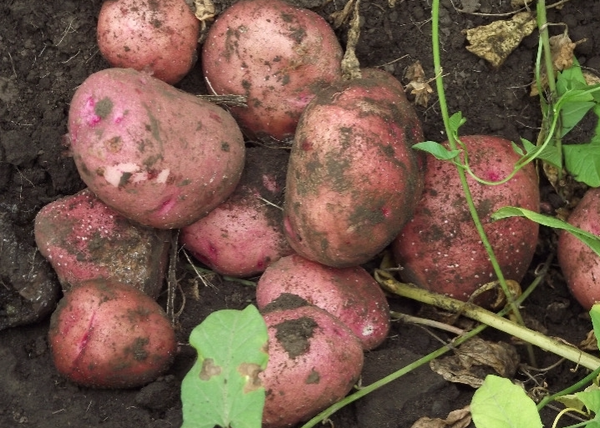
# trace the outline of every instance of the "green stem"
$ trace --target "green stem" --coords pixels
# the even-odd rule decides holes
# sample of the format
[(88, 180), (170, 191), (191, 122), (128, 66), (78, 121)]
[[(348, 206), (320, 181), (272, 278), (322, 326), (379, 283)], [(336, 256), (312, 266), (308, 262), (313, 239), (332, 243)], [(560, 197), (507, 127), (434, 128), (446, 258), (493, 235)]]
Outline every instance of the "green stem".
[[(518, 306), (514, 303), (514, 299), (507, 286), (505, 278), (481, 222), (470, 191), (465, 172), (462, 168), (457, 168), (458, 175), (465, 195), (470, 213), (483, 245), (487, 253), (497, 278), (503, 291), (507, 297), (507, 299), (515, 317), (520, 324), (524, 326), (524, 322), (519, 310)], [(449, 116), (443, 83), (439, 37), (439, 0), (434, 0), (432, 4), (432, 40), (434, 69), (436, 77), (436, 84), (441, 112), (451, 151), (457, 149), (457, 143), (451, 130), (449, 124)], [(528, 352), (531, 364), (535, 366), (535, 361), (533, 349), (528, 345)]]
[(546, 4), (545, 0), (538, 0), (536, 12), (537, 12), (537, 24), (544, 53), (544, 57), (548, 87), (552, 95), (556, 94), (556, 84), (549, 40), (547, 19), (546, 12)]
[(385, 289), (398, 295), (463, 315), (520, 339), (528, 343), (567, 359), (591, 370), (596, 370), (600, 365), (600, 359), (582, 351), (575, 347), (546, 336), (541, 333), (520, 325), (471, 303), (461, 301), (442, 295), (430, 292), (412, 285), (400, 283), (382, 271), (375, 271), (375, 278)]
[[(539, 140), (552, 140), (559, 153), (561, 153), (561, 168), (558, 168), (559, 180), (562, 175), (562, 164), (561, 117), (560, 110), (555, 104), (557, 93), (556, 84), (553, 61), (549, 39), (547, 18), (546, 13), (546, 4), (545, 0), (539, 0), (536, 7), (537, 17), (537, 22), (544, 61), (547, 82), (549, 95), (547, 100), (544, 99), (543, 92), (539, 89), (541, 85), (539, 73), (536, 73), (536, 80), (538, 83), (538, 89), (542, 107), (543, 117)], [(553, 122), (554, 129), (548, 129), (548, 122)], [(538, 54), (538, 60), (540, 59)]]

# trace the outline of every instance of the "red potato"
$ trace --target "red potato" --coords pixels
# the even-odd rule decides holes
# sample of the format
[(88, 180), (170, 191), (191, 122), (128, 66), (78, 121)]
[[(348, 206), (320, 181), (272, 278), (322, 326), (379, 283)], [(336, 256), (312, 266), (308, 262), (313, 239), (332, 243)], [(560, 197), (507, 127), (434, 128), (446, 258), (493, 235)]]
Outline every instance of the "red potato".
[(300, 120), (292, 147), (288, 169), (284, 215), (285, 233), (293, 249), (306, 258), (333, 267), (346, 267), (359, 265), (372, 259), (392, 241), (412, 214), (422, 188), (422, 173), (419, 160), (411, 145), (423, 140), (421, 127), (414, 111), (403, 93), (386, 79), (366, 77), (349, 81), (339, 82), (324, 90), (308, 105)]
[(312, 98), (322, 89), (341, 77), (341, 67), (342, 49), (333, 30), (324, 19), (310, 10), (296, 7), (282, 0), (241, 0), (222, 13), (209, 30), (202, 52), (202, 64), (204, 76), (210, 88), (217, 94), (238, 94), (247, 96), (248, 107), (232, 107), (231, 111), (245, 133), (251, 138), (285, 140), (293, 136), (300, 114)]
[(132, 68), (139, 71), (143, 70), (170, 84), (178, 83), (190, 70), (196, 61), (200, 25), (198, 20), (185, 0), (108, 0), (103, 3), (98, 19), (97, 30), (97, 40), (101, 54), (113, 67)]
[(44, 206), (36, 215), (34, 231), (39, 252), (50, 262), (56, 273), (64, 291), (91, 279), (110, 279), (139, 288), (153, 298), (157, 298), (162, 288), (170, 244), (170, 232), (141, 226), (125, 218), (107, 206), (87, 189), (76, 194), (62, 198)]
[(390, 326), (389, 306), (383, 292), (371, 275), (362, 267), (332, 268), (308, 260), (295, 254), (280, 259), (269, 266), (258, 281), (256, 292), (257, 308), (262, 309), (283, 294), (288, 293), (299, 296), (309, 303), (327, 311), (344, 322), (360, 340), (364, 350), (371, 350), (381, 344), (387, 336)]
[[(584, 243), (570, 233), (562, 231), (557, 246), (557, 253), (558, 261), (570, 291), (576, 299), (586, 310), (590, 310), (595, 303), (600, 301), (600, 257)], [(568, 223), (593, 234), (600, 236), (600, 188), (592, 188), (587, 190), (583, 197), (568, 218)]]
[(287, 241), (283, 232), (283, 217), (281, 209), (277, 205), (282, 205), (288, 154), (285, 151), (259, 147), (247, 149), (246, 166), (237, 188), (231, 196), (207, 215), (196, 222), (181, 229), (180, 240), (184, 247), (190, 251), (193, 256), (220, 274), (237, 277), (245, 277), (258, 274), (276, 260), (293, 252)]
[(263, 314), (268, 328), (269, 340), (268, 345), (269, 361), (265, 370), (258, 375), (267, 393), (263, 413), (263, 428), (275, 428), (290, 427), (309, 418), (344, 397), (351, 389), (358, 379), (362, 370), (364, 356), (360, 342), (341, 321), (327, 312), (311, 305), (290, 309), (279, 309)]
[(148, 296), (133, 287), (115, 282), (94, 280), (85, 283), (67, 292), (52, 315), (49, 333), (49, 342), (54, 363), (59, 373), (71, 381), (80, 385), (97, 388), (127, 388), (138, 387), (153, 381), (170, 367), (175, 354), (177, 345), (173, 328), (160, 306)]
[[(404, 281), (412, 283), (432, 291), (445, 294), (464, 301), (468, 299), (481, 286), (496, 279), (493, 269), (471, 218), (456, 168), (452, 163), (437, 160), (430, 156), (427, 160), (424, 192), (414, 215), (393, 243), (395, 258), (402, 268), (400, 274)], [(538, 225), (524, 218), (514, 217), (492, 222), (490, 215), (501, 207), (516, 206), (539, 212), (540, 199), (537, 176), (533, 165), (529, 164), (503, 185), (483, 185), (468, 176), (468, 181), (474, 202), (487, 235), (506, 279), (521, 281), (534, 255), (538, 236)], [(470, 166), (476, 175), (487, 181), (500, 181), (510, 173), (519, 156), (513, 149), (510, 141), (501, 138), (488, 136), (462, 136), (461, 140), (468, 150)]]
[(68, 126), (71, 151), (82, 179), (93, 192), (106, 204), (126, 217), (150, 227), (167, 229), (187, 226), (207, 214), (231, 194), (239, 181), (244, 166), (245, 148), (242, 134), (231, 115), (216, 105), (180, 91), (169, 85), (146, 74), (129, 69), (112, 68), (100, 71), (89, 76), (76, 91), (70, 105)]

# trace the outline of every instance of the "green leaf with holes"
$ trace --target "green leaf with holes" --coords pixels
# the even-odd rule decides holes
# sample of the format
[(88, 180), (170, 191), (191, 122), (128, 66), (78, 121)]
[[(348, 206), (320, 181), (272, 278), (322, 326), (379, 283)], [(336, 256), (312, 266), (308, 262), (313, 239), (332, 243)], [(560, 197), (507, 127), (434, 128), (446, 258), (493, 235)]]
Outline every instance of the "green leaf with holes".
[(257, 308), (251, 305), (242, 311), (234, 310), (221, 310), (211, 314), (193, 330), (190, 336), (190, 344), (197, 350), (198, 359), (183, 380), (181, 388), (181, 397), (183, 405), (183, 428), (212, 428), (216, 426), (224, 428), (261, 428), (265, 393), (257, 375), (267, 366), (268, 356), (266, 350), (268, 339), (267, 327)]

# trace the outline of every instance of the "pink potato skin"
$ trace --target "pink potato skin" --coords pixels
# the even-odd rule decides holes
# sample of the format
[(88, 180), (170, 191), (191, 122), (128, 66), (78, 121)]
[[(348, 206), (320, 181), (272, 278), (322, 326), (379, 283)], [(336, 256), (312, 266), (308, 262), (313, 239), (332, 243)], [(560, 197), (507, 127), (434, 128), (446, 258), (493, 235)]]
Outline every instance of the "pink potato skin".
[(300, 120), (292, 147), (288, 169), (284, 210), (284, 225), (287, 238), (294, 251), (306, 258), (333, 267), (347, 267), (359, 265), (372, 259), (394, 239), (411, 216), (422, 189), (422, 165), (411, 145), (423, 140), (421, 126), (405, 95), (385, 79), (368, 77), (344, 82), (339, 82), (320, 92), (307, 107)]
[[(424, 190), (414, 215), (394, 241), (392, 247), (396, 260), (402, 268), (400, 274), (403, 280), (435, 292), (444, 294), (465, 301), (481, 286), (496, 279), (494, 272), (470, 215), (456, 168), (452, 163), (437, 160), (428, 155)], [(490, 215), (501, 207), (516, 206), (539, 212), (540, 199), (537, 176), (533, 165), (529, 164), (504, 185), (481, 185), (468, 175), (468, 181), (474, 202), (486, 233), (506, 279), (521, 281), (527, 270), (535, 252), (538, 236), (538, 225), (524, 218), (514, 217), (492, 222)], [(520, 157), (513, 149), (510, 141), (497, 137), (476, 135), (459, 137), (468, 150), (470, 166), (477, 176), (488, 181), (499, 181), (512, 172), (514, 164)]]
[(160, 306), (148, 296), (133, 287), (115, 282), (93, 280), (67, 291), (52, 316), (49, 334), (49, 342), (54, 363), (59, 373), (71, 381), (80, 385), (96, 388), (130, 388), (142, 386), (154, 380), (169, 368), (176, 352), (176, 341), (174, 331), (168, 319)]
[(81, 177), (90, 189), (106, 204), (126, 217), (147, 226), (164, 229), (179, 228), (190, 224), (207, 214), (231, 194), (239, 181), (244, 166), (245, 148), (242, 134), (231, 115), (218, 106), (182, 92), (167, 84), (144, 73), (129, 69), (112, 68), (97, 72), (88, 77), (76, 91), (70, 105), (68, 126), (71, 151)]
[(362, 370), (364, 357), (360, 342), (341, 321), (322, 309), (310, 305), (292, 309), (277, 309), (263, 315), (267, 325), (269, 337), (268, 347), (269, 361), (265, 370), (258, 375), (267, 393), (263, 413), (263, 428), (274, 428), (291, 427), (299, 422), (307, 419), (344, 397), (351, 389), (358, 379)]
[[(589, 311), (596, 302), (600, 302), (600, 257), (585, 244), (569, 232), (561, 231), (557, 247), (557, 258), (563, 274), (571, 293), (584, 308)], [(600, 236), (600, 188), (589, 188), (568, 218), (568, 223), (590, 233)]]
[(231, 111), (246, 135), (252, 139), (272, 139), (283, 141), (293, 136), (300, 114), (316, 93), (341, 77), (341, 60), (343, 51), (333, 30), (323, 18), (308, 9), (299, 8), (280, 0), (241, 0), (223, 12), (209, 30), (202, 52), (202, 66), (205, 79), (216, 94), (237, 94), (246, 96), (248, 107), (232, 107)]
[(36, 215), (34, 230), (36, 242), (40, 253), (50, 262), (58, 277), (64, 291), (92, 279), (111, 279), (136, 287), (153, 298), (157, 298), (162, 288), (170, 243), (170, 231), (154, 229), (142, 226), (127, 219), (100, 201), (88, 188), (74, 194), (47, 204)]
[(282, 205), (285, 182), (285, 165), (287, 165), (287, 153), (282, 150), (256, 147), (247, 149), (246, 165), (241, 179), (234, 193), (224, 202), (198, 221), (181, 229), (180, 242), (196, 258), (220, 274), (236, 277), (246, 277), (258, 274), (276, 260), (293, 252), (287, 241), (283, 232), (283, 213), (278, 207), (268, 204)]
[(103, 57), (114, 67), (135, 69), (139, 71), (143, 70), (170, 84), (178, 83), (190, 70), (196, 61), (200, 24), (191, 9), (184, 0), (108, 0), (103, 3), (98, 19), (97, 30), (98, 46)]
[(280, 259), (269, 266), (258, 281), (256, 292), (257, 308), (262, 309), (283, 294), (288, 293), (301, 297), (309, 303), (327, 311), (338, 318), (347, 325), (360, 340), (364, 350), (374, 349), (384, 341), (389, 331), (390, 325), (389, 307), (383, 291), (363, 267), (333, 268), (305, 259), (298, 255), (294, 254)]

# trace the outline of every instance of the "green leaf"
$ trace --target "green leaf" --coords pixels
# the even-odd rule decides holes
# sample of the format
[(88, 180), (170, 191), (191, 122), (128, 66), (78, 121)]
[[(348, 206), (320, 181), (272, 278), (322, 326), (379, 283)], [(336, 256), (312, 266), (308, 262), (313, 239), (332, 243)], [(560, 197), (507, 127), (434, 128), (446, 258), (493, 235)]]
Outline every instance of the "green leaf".
[(591, 187), (600, 187), (600, 139), (586, 144), (575, 144), (563, 145), (563, 151), (564, 155), (565, 167), (575, 180), (586, 184)]
[[(563, 137), (574, 128), (595, 105), (595, 101), (586, 101), (578, 100), (575, 95), (581, 95), (578, 90), (576, 94), (573, 92), (566, 94), (567, 100), (562, 107), (560, 112), (561, 116), (561, 138)], [(588, 93), (586, 98), (593, 98)]]
[(514, 384), (508, 379), (493, 375), (488, 375), (479, 389), (475, 392), (471, 404), (471, 411), (473, 422), (477, 428), (542, 428), (542, 423), (533, 399), (529, 398), (522, 388)]
[(526, 152), (529, 153), (538, 148), (537, 147), (537, 146), (533, 144), (533, 143), (526, 139), (521, 137), (520, 139), (521, 141), (522, 146), (524, 147)]
[(224, 428), (261, 428), (265, 392), (257, 376), (266, 367), (268, 359), (266, 348), (268, 337), (266, 324), (255, 306), (250, 305), (242, 311), (232, 310), (220, 310), (209, 315), (201, 324), (194, 328), (190, 336), (190, 343), (197, 351), (198, 359), (183, 380), (181, 388), (181, 397), (183, 405), (183, 428), (213, 428), (217, 426)]
[(557, 94), (560, 96), (564, 94), (568, 91), (575, 88), (580, 88), (588, 85), (584, 76), (577, 58), (573, 55), (573, 62), (572, 66), (558, 73), (557, 78), (557, 85), (556, 83)]
[[(511, 141), (511, 144), (514, 152), (518, 154), (520, 156), (524, 156), (526, 152), (524, 152), (522, 148), (515, 143)], [(523, 138), (522, 140), (524, 140)], [(525, 141), (527, 141), (526, 139)]]
[(491, 215), (492, 220), (498, 220), (510, 217), (518, 216), (527, 218), (541, 225), (564, 230), (572, 234), (587, 245), (600, 257), (600, 237), (585, 231), (557, 218), (541, 214), (527, 209), (516, 207), (502, 207)]
[(558, 168), (562, 168), (563, 157), (561, 155), (561, 151), (556, 146), (552, 145), (548, 145), (541, 150), (537, 157), (553, 165)]
[(589, 312), (592, 322), (594, 334), (597, 340), (597, 345), (600, 350), (600, 304), (594, 304)]
[[(583, 411), (587, 408), (587, 410), (595, 413), (597, 419), (600, 408), (600, 388), (597, 384), (593, 383), (585, 388), (584, 392), (578, 392), (561, 396), (555, 398), (555, 401), (562, 403), (565, 407)], [(600, 307), (599, 305), (592, 318), (600, 316)], [(599, 334), (596, 328), (597, 319), (594, 323), (594, 329), (595, 335)], [(590, 312), (592, 315), (593, 308)]]
[[(521, 138), (521, 142), (526, 154), (528, 155), (532, 155), (532, 158), (536, 158), (541, 159), (559, 168), (563, 168), (561, 164), (562, 160), (560, 153), (557, 147), (549, 145), (544, 147), (535, 145), (526, 139)], [(514, 143), (512, 143), (514, 151), (523, 156), (522, 151), (520, 147)]]
[(417, 143), (412, 146), (415, 149), (423, 151), (428, 153), (432, 155), (439, 160), (450, 160), (456, 157), (460, 152), (460, 150), (450, 150), (441, 144), (433, 141), (424, 141), (426, 142)]
[(573, 64), (570, 68), (558, 73), (556, 86), (559, 99), (557, 105), (560, 109), (561, 121), (561, 138), (574, 128), (593, 107), (597, 104), (600, 99), (597, 94), (591, 91), (596, 85), (592, 86), (588, 85), (583, 74), (580, 66), (576, 58), (573, 58)]
[(574, 393), (577, 397), (585, 406), (588, 410), (597, 414), (600, 410), (600, 390), (591, 390), (589, 391), (585, 391)]
[(461, 112), (456, 112), (458, 113), (454, 113), (449, 119), (449, 122), (448, 122), (450, 130), (456, 135), (458, 134), (458, 130), (465, 122), (466, 124), (466, 119), (463, 117)]

